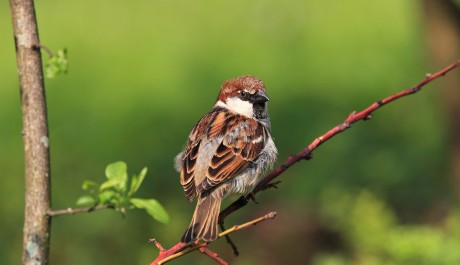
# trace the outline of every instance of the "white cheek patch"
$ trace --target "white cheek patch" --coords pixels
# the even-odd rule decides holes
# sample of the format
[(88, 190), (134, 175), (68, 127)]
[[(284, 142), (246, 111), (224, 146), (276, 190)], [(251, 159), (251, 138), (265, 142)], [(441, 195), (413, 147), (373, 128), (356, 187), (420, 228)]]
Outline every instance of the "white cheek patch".
[(216, 104), (216, 106), (224, 107), (233, 112), (246, 116), (250, 118), (253, 118), (253, 106), (250, 102), (244, 101), (237, 97), (230, 97), (232, 98), (228, 98), (226, 103), (219, 101)]

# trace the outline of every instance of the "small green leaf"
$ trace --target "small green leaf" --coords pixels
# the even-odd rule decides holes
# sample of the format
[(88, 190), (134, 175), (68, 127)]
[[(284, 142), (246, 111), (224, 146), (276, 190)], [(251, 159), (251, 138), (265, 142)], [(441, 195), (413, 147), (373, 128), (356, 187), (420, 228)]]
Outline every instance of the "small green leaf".
[(92, 189), (90, 188), (97, 189), (99, 186), (99, 184), (93, 181), (87, 180), (83, 182), (82, 187), (83, 190), (87, 190)]
[(127, 165), (126, 163), (122, 161), (117, 161), (119, 162), (112, 163), (107, 166), (105, 172), (107, 179), (122, 178), (126, 176), (127, 178)]
[(135, 193), (135, 187), (139, 184), (137, 184), (139, 181), (139, 177), (135, 175), (134, 174), (131, 180), (130, 190), (129, 191), (128, 196), (130, 196)]
[(147, 212), (149, 214), (155, 219), (160, 222), (164, 223), (168, 223), (170, 219), (168, 214), (161, 204), (157, 201), (153, 199), (147, 199), (133, 198), (129, 201), (137, 208), (145, 209)]
[[(105, 181), (111, 184), (106, 184), (109, 187), (114, 187), (118, 190), (123, 192), (126, 191), (127, 187), (128, 178), (127, 171), (127, 166), (125, 162), (121, 161), (120, 161), (108, 165), (105, 172), (106, 176), (109, 181)], [(101, 191), (104, 184), (102, 184), (100, 189)], [(114, 181), (112, 183), (111, 180), (112, 180)]]
[(102, 183), (99, 189), (101, 191), (106, 190), (110, 188), (114, 187), (118, 185), (120, 185), (121, 180), (119, 179), (110, 179)]
[(129, 195), (131, 195), (138, 191), (146, 175), (148, 169), (146, 168), (148, 167), (144, 167), (140, 173), (139, 176), (133, 176), (133, 177), (131, 181), (131, 185), (129, 193)]
[(65, 49), (61, 49), (63, 50), (58, 50), (56, 54), (52, 57), (50, 59), (45, 65), (45, 76), (48, 78), (54, 78), (59, 74), (63, 73), (63, 74), (67, 73), (68, 69), (68, 63), (67, 50)]
[(82, 206), (87, 205), (85, 206), (94, 205), (96, 204), (96, 201), (94, 197), (87, 195), (86, 195), (79, 198), (76, 203), (77, 205)]
[(103, 205), (112, 204), (113, 202), (114, 197), (115, 199), (116, 194), (114, 191), (110, 190), (106, 190), (102, 192), (98, 195), (99, 203), (99, 204)]

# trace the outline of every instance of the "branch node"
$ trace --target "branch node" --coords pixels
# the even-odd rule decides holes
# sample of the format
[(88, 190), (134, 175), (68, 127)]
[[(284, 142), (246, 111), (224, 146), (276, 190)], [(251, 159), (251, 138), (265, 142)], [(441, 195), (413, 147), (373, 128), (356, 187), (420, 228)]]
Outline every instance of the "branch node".
[(154, 244), (160, 251), (160, 252), (165, 251), (165, 249), (155, 238), (151, 238), (150, 240), (149, 238), (149, 242)]
[(421, 87), (420, 86), (416, 86), (411, 89), (411, 94), (418, 92), (420, 89), (421, 91)]
[(274, 219), (276, 217), (277, 213), (278, 212), (271, 212), (266, 215), (268, 219)]
[(247, 196), (248, 200), (249, 199), (256, 204), (258, 204), (258, 202), (255, 197), (255, 193), (254, 192), (250, 192)]
[(305, 149), (302, 155), (303, 157), (303, 159), (308, 160), (309, 160), (313, 158), (313, 154), (308, 148), (306, 149)]
[(349, 120), (348, 119), (345, 121), (341, 124), (340, 124), (339, 128), (341, 132), (342, 131), (346, 130), (346, 129), (351, 127), (351, 123), (347, 121)]
[(268, 183), (266, 187), (266, 189), (275, 188), (273, 189), (278, 189), (278, 186), (276, 186), (282, 182), (283, 181), (276, 181), (274, 182)]
[(32, 47), (38, 49), (42, 49), (46, 51), (46, 52), (49, 56), (50, 57), (54, 57), (54, 55), (50, 49), (44, 45), (39, 43), (40, 44), (36, 44), (32, 45)]
[(356, 114), (356, 111), (352, 111), (354, 112), (351, 112), (347, 118), (344, 123), (349, 123), (350, 120), (353, 120)]

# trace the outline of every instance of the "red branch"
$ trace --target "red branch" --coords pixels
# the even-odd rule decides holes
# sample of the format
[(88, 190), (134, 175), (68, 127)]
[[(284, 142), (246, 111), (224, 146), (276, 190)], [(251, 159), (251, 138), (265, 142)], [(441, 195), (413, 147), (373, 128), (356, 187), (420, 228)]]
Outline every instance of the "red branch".
[[(360, 112), (352, 112), (343, 122), (331, 129), (321, 136), (317, 138), (309, 145), (297, 154), (289, 156), (287, 160), (279, 167), (270, 172), (265, 178), (261, 180), (250, 195), (242, 196), (222, 211), (219, 216), (220, 224), (223, 224), (223, 220), (232, 213), (246, 205), (254, 194), (276, 185), (272, 181), (282, 174), (294, 164), (302, 160), (309, 160), (313, 157), (312, 152), (329, 139), (351, 127), (351, 125), (361, 120), (369, 120), (374, 111), (387, 104), (402, 97), (413, 94), (421, 90), (422, 87), (436, 79), (446, 74), (452, 70), (460, 66), (460, 60), (459, 60), (434, 74), (427, 74), (425, 79), (412, 88), (400, 92), (391, 96), (387, 97), (382, 100), (379, 100)], [(191, 246), (180, 242), (166, 251), (156, 240), (152, 240), (160, 250), (159, 256), (150, 264), (158, 264), (163, 260)], [(225, 261), (221, 260), (216, 253), (209, 251), (205, 246), (195, 247), (221, 264), (226, 264)], [(227, 233), (221, 233), (223, 237)]]
[(175, 245), (169, 249), (165, 249), (156, 239), (150, 239), (150, 242), (154, 243), (156, 246), (160, 251), (158, 256), (157, 257), (150, 265), (157, 265), (162, 264), (161, 262), (167, 258), (191, 246), (190, 244), (187, 244), (183, 242), (179, 242)]
[(228, 265), (228, 263), (224, 260), (221, 258), (220, 258), (218, 254), (212, 251), (205, 247), (201, 247), (200, 249), (199, 247), (199, 251), (204, 254), (208, 256), (212, 259), (219, 263), (219, 264), (224, 265)]
[[(157, 257), (150, 265), (162, 265), (172, 260), (198, 249), (202, 253), (208, 256), (217, 262), (222, 265), (228, 264), (226, 261), (219, 257), (217, 253), (212, 252), (207, 246), (213, 242), (203, 242), (205, 243), (195, 242), (187, 244), (182, 242), (177, 243), (176, 245), (171, 248), (166, 250), (157, 240), (151, 238), (150, 242), (154, 243), (155, 245), (160, 251), (159, 255)], [(273, 219), (276, 217), (276, 212), (270, 212), (270, 213), (240, 225), (236, 225), (220, 233), (219, 234), (218, 238), (222, 237), (227, 236), (231, 233), (254, 226), (255, 225), (266, 220)]]
[[(371, 118), (372, 113), (384, 105), (405, 96), (413, 94), (421, 90), (422, 87), (436, 79), (446, 74), (452, 70), (460, 66), (460, 60), (459, 60), (434, 74), (427, 74), (425, 79), (413, 87), (405, 90), (381, 100), (379, 100), (360, 112), (352, 112), (345, 121), (331, 129), (321, 136), (317, 138), (309, 145), (304, 149), (298, 153), (289, 157), (282, 165), (271, 172), (263, 179), (258, 184), (253, 191), (252, 196), (261, 191), (270, 187), (270, 183), (294, 164), (302, 160), (309, 160), (313, 157), (312, 152), (322, 144), (338, 134), (351, 127), (351, 125), (361, 120), (367, 120)], [(243, 196), (220, 212), (219, 219), (222, 224), (226, 217), (235, 211), (245, 206), (250, 198), (249, 196)]]

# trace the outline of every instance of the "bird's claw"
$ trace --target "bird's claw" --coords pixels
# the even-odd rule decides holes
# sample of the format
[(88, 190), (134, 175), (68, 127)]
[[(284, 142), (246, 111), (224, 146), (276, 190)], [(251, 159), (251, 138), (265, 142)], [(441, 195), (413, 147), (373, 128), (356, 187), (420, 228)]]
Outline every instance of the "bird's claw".
[(252, 192), (248, 194), (247, 197), (256, 204), (258, 204), (258, 203), (255, 197), (255, 193)]

